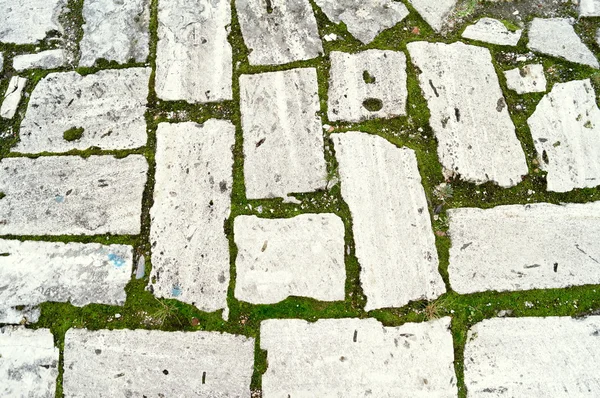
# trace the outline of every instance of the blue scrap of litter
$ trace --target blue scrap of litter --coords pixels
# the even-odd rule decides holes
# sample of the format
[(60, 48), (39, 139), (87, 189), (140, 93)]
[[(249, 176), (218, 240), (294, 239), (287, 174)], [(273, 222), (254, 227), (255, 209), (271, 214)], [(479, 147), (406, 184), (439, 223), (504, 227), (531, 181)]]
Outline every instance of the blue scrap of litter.
[(109, 260), (113, 263), (115, 267), (119, 268), (123, 266), (125, 264), (125, 260), (121, 257), (116, 254), (112, 253), (108, 255)]
[(176, 297), (180, 296), (182, 292), (180, 287), (175, 285), (172, 289), (172, 296)]
[(63, 197), (65, 196), (58, 195), (55, 197), (55, 201), (58, 203), (63, 203), (65, 198)]

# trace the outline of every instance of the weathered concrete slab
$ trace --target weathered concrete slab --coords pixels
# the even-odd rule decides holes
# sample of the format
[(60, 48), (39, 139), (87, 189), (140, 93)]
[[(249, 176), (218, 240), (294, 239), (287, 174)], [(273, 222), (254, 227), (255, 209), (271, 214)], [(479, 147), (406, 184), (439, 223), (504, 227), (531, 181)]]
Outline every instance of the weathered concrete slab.
[(510, 187), (519, 183), (522, 176), (528, 173), (524, 152), (518, 139), (504, 99), (492, 61), (491, 54), (487, 48), (468, 45), (458, 42), (451, 44), (419, 42), (414, 42), (407, 45), (412, 63), (422, 71), (419, 77), (420, 86), (425, 95), (431, 115), (430, 124), (438, 140), (438, 154), (443, 167), (459, 175), (465, 180), (479, 184), (492, 181), (503, 187)]
[(110, 330), (91, 331), (71, 328), (67, 333), (65, 340), (63, 389), (65, 396), (88, 396), (91, 390), (97, 397), (172, 397), (250, 397), (250, 385), (254, 364), (254, 339), (245, 337), (215, 332), (172, 332), (137, 330)]
[[(333, 121), (346, 121), (357, 122), (368, 119), (377, 118), (385, 118), (406, 115), (407, 93), (406, 57), (403, 52), (375, 50), (368, 50), (354, 54), (335, 52), (330, 53), (331, 66), (329, 82), (328, 105), (328, 120)], [(368, 100), (381, 101), (381, 108), (377, 110), (369, 110)]]
[(6, 91), (3, 98), (0, 109), (0, 117), (7, 119), (12, 119), (15, 115), (17, 111), (19, 103), (21, 102), (23, 91), (27, 83), (27, 79), (22, 77), (17, 76), (13, 76), (10, 80)]
[(32, 69), (42, 69), (46, 70), (59, 68), (67, 65), (68, 59), (67, 52), (63, 49), (56, 49), (39, 52), (35, 54), (16, 55), (13, 60), (13, 68), (17, 71), (22, 71)]
[(145, 62), (149, 53), (149, 36), (150, 0), (129, 0), (125, 1), (105, 0), (84, 0), (82, 13), (84, 21), (83, 28), (84, 33), (80, 45), (81, 57), (79, 61), (79, 66), (93, 66), (98, 59), (103, 59), (120, 63), (126, 63), (132, 60), (136, 62)]
[(600, 0), (579, 0), (579, 17), (595, 17), (600, 16)]
[(225, 0), (202, 0), (191, 4), (185, 0), (159, 2), (158, 19), (159, 17), (156, 74), (156, 91), (159, 98), (166, 100), (183, 100), (193, 103), (205, 103), (232, 99), (232, 50), (227, 38), (229, 26), (231, 22), (231, 9), (230, 2)]
[(538, 92), (545, 92), (547, 83), (545, 76), (543, 64), (530, 64), (519, 68), (517, 68), (504, 72), (508, 88), (515, 91), (519, 94)]
[[(148, 84), (151, 68), (131, 68), (116, 70), (104, 70), (91, 75), (81, 76), (77, 72), (51, 73), (39, 82), (32, 93), (26, 114), (20, 129), (20, 141), (12, 150), (20, 153), (65, 152), (74, 149), (83, 150), (93, 146), (103, 149), (130, 149), (144, 146), (147, 142), (145, 115), (148, 92)], [(81, 132), (72, 136), (73, 131)]]
[(234, 143), (235, 127), (228, 121), (210, 120), (201, 125), (190, 123), (173, 124), (161, 123), (157, 129), (156, 180), (154, 195), (154, 204), (151, 210), (152, 271), (150, 278), (154, 294), (159, 297), (174, 298), (194, 305), (204, 311), (211, 312), (224, 309), (224, 317), (227, 316), (227, 293), (230, 277), (229, 243), (224, 231), (224, 222), (230, 215), (233, 163), (232, 147)]
[(308, 192), (326, 188), (326, 167), (323, 148), (323, 136), (321, 120), (317, 113), (320, 109), (316, 71), (313, 67), (283, 71), (240, 76), (240, 104), (244, 142), (244, 173), (247, 198), (252, 199), (279, 197), (286, 197), (291, 193)]
[(345, 243), (344, 239), (345, 231), (343, 221), (335, 214), (304, 214), (288, 219), (262, 219), (255, 216), (240, 216), (235, 219), (234, 228), (234, 236), (238, 251), (236, 262), (236, 280), (235, 295), (237, 299), (256, 304), (271, 304), (279, 302), (290, 296), (308, 297), (323, 301), (344, 301), (346, 276), (344, 259)]
[(342, 195), (352, 214), (353, 230), (357, 257), (361, 266), (361, 283), (367, 299), (366, 310), (403, 306), (412, 300), (436, 298), (445, 292), (445, 286), (438, 272), (438, 258), (426, 199), (414, 152), (407, 148), (398, 148), (379, 136), (356, 132), (332, 134), (341, 182)]
[(257, 65), (273, 65), (289, 63), (295, 61), (312, 59), (320, 56), (323, 52), (322, 42), (319, 36), (315, 16), (308, 0), (236, 0), (235, 4), (244, 41), (250, 52), (248, 56), (250, 64)]
[(431, 27), (438, 32), (440, 32), (446, 21), (446, 19), (456, 6), (457, 0), (409, 0), (410, 4)]
[(452, 337), (449, 327), (451, 318), (444, 318), (425, 323), (407, 323), (399, 327), (385, 327), (374, 319), (322, 319), (312, 323), (302, 320), (266, 320), (261, 323), (261, 348), (267, 351), (268, 368), (262, 379), (263, 396), (267, 398), (276, 397), (360, 397), (364, 396), (383, 397), (414, 397), (418, 396), (457, 397), (457, 388), (453, 362), (454, 358)]
[(560, 18), (552, 18), (546, 19), (534, 18), (530, 25), (528, 33), (529, 40), (527, 47), (531, 50), (556, 57), (565, 59), (571, 62), (587, 65), (598, 69), (600, 66), (595, 56), (581, 40), (568, 19)]
[(49, 329), (41, 329), (35, 330), (8, 326), (0, 329), (0, 396), (7, 397), (49, 398), (55, 396), (56, 384), (58, 373), (59, 351), (54, 345), (54, 338)]
[(501, 21), (491, 18), (482, 18), (474, 24), (467, 27), (462, 34), (463, 38), (494, 44), (508, 46), (516, 46), (521, 38), (522, 30), (518, 30), (513, 32), (508, 29)]
[(66, 3), (64, 0), (0, 0), (0, 36), (0, 43), (29, 44), (33, 44), (45, 38), (48, 32), (53, 31), (61, 31), (62, 29), (58, 22), (58, 18), (62, 11)]
[(0, 235), (96, 235), (108, 233), (117, 234), (139, 234), (140, 230), (142, 197), (148, 168), (146, 160), (142, 155), (131, 155), (122, 159), (117, 159), (111, 156), (92, 156), (86, 159), (75, 156), (27, 158), (5, 158), (0, 161), (0, 191), (5, 195), (0, 201)]
[(473, 326), (469, 332), (465, 349), (465, 383), (471, 397), (597, 397), (600, 393), (600, 375), (597, 370), (600, 365), (600, 349), (599, 345), (600, 325), (600, 317), (594, 316), (584, 319), (575, 319), (567, 317), (532, 318), (498, 318), (485, 320)]
[(4, 57), (2, 53), (0, 53), (0, 72), (2, 72), (4, 67)]

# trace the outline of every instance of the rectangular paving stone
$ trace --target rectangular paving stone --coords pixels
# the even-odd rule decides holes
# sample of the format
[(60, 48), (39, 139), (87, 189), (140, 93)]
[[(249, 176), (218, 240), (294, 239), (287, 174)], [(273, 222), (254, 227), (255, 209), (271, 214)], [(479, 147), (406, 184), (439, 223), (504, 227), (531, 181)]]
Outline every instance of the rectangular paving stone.
[(445, 292), (445, 285), (438, 271), (438, 259), (428, 206), (414, 151), (407, 148), (398, 148), (383, 138), (375, 135), (356, 132), (331, 135), (339, 168), (342, 195), (351, 212), (357, 257), (361, 267), (360, 281), (367, 299), (365, 310), (393, 307), (401, 307), (413, 300), (434, 299)]
[(66, 2), (63, 0), (0, 0), (0, 39), (0, 43), (29, 44), (33, 44), (45, 38), (48, 32), (53, 31), (61, 31), (61, 27), (58, 22), (58, 17), (64, 9)]
[(408, 0), (411, 5), (419, 14), (435, 31), (440, 32), (446, 22), (447, 18), (454, 9), (458, 1), (459, 0)]
[(502, 21), (491, 18), (481, 18), (474, 24), (467, 26), (462, 35), (463, 38), (499, 45), (508, 46), (516, 46), (521, 38), (522, 30), (511, 31), (506, 27)]
[(235, 295), (237, 299), (256, 304), (273, 304), (292, 296), (308, 297), (323, 301), (344, 301), (346, 275), (344, 262), (345, 232), (343, 221), (335, 214), (304, 214), (288, 219), (266, 219), (253, 216), (239, 216), (234, 221), (234, 236), (238, 251), (236, 262), (236, 280)]
[(183, 100), (193, 103), (202, 103), (232, 100), (232, 49), (227, 38), (231, 21), (231, 9), (230, 2), (225, 0), (202, 0), (191, 3), (186, 0), (158, 1), (158, 36), (156, 70), (156, 90), (158, 97), (164, 100)]
[(600, 393), (600, 336), (600, 316), (591, 316), (584, 319), (576, 319), (568, 317), (531, 318), (498, 318), (485, 320), (473, 326), (469, 331), (464, 355), (465, 361), (465, 382), (469, 397), (598, 397)]
[(544, 72), (544, 68), (542, 64), (529, 64), (522, 67), (509, 70), (504, 72), (506, 83), (508, 88), (517, 92), (517, 94), (522, 94), (536, 92), (545, 92), (547, 83)]
[(12, 119), (15, 115), (17, 111), (19, 103), (21, 102), (22, 96), (25, 86), (27, 82), (27, 79), (22, 77), (17, 76), (13, 76), (10, 80), (8, 86), (1, 103), (0, 112), (0, 117), (7, 119)]
[(580, 0), (579, 5), (579, 17), (593, 17), (600, 16), (600, 0)]
[(227, 293), (230, 277), (229, 243), (224, 231), (224, 223), (230, 214), (232, 185), (233, 159), (232, 149), (235, 139), (235, 128), (231, 122), (212, 119), (201, 125), (192, 122), (175, 124), (160, 123), (157, 131), (156, 178), (153, 205), (150, 212), (151, 218), (150, 239), (152, 243), (152, 260), (151, 287), (156, 296), (176, 299), (194, 305), (204, 311), (211, 312), (224, 309), (223, 316), (227, 317)]
[(97, 235), (106, 233), (135, 235), (140, 233), (142, 198), (147, 176), (148, 164), (142, 155), (131, 155), (120, 160), (111, 156), (92, 156), (86, 159), (77, 156), (26, 158), (5, 158), (0, 161), (0, 191), (5, 195), (0, 201), (0, 235)]
[(63, 49), (54, 49), (32, 54), (28, 54), (18, 55), (13, 58), (13, 68), (17, 71), (22, 71), (32, 69), (56, 69), (67, 65), (67, 52)]
[(267, 351), (268, 368), (262, 378), (263, 397), (379, 397), (456, 397), (457, 393), (452, 336), (450, 330), (450, 317), (424, 323), (407, 323), (399, 327), (385, 327), (375, 319), (322, 319), (315, 322), (294, 319), (284, 320), (267, 320), (262, 322), (260, 344), (262, 349)]
[(254, 366), (254, 339), (240, 336), (215, 332), (172, 332), (137, 330), (107, 330), (91, 331), (79, 329), (69, 329), (65, 338), (63, 386), (65, 397), (85, 397), (93, 390), (95, 397), (231, 397), (250, 398), (250, 384)]

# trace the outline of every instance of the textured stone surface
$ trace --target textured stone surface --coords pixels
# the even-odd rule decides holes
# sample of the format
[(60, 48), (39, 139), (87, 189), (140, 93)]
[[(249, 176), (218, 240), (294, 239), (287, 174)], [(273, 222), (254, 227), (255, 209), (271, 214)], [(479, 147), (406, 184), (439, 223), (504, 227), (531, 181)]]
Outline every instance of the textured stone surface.
[(224, 229), (225, 220), (229, 217), (232, 185), (233, 153), (235, 127), (228, 121), (210, 120), (201, 125), (190, 123), (171, 124), (161, 123), (157, 130), (156, 179), (153, 205), (151, 212), (152, 272), (150, 278), (154, 294), (159, 297), (175, 298), (209, 312), (225, 309), (224, 317), (227, 313), (227, 293), (230, 277), (229, 244)]
[(13, 66), (16, 71), (22, 71), (32, 69), (56, 69), (67, 65), (67, 55), (65, 50), (61, 49), (56, 49), (39, 52), (35, 54), (16, 55), (13, 60)]
[(596, 397), (600, 395), (600, 375), (597, 370), (600, 365), (600, 317), (595, 316), (582, 319), (563, 317), (537, 318), (498, 318), (485, 320), (473, 326), (469, 332), (465, 349), (465, 383), (471, 397)]
[[(358, 122), (365, 119), (394, 117), (406, 114), (407, 92), (406, 57), (403, 52), (375, 50), (368, 50), (360, 53), (352, 54), (340, 52), (330, 52), (331, 67), (329, 80), (328, 107), (328, 120), (333, 121), (347, 121)], [(381, 110), (371, 111), (365, 107), (364, 102), (370, 99), (375, 99), (382, 102)]]
[(205, 103), (232, 99), (232, 50), (227, 38), (228, 32), (227, 28), (231, 22), (231, 9), (230, 2), (225, 0), (203, 0), (191, 4), (185, 0), (159, 1), (159, 15), (156, 75), (156, 89), (158, 97), (165, 100), (183, 100), (193, 103)]
[(237, 299), (256, 304), (274, 304), (290, 296), (310, 297), (322, 301), (344, 300), (346, 276), (344, 258), (344, 225), (341, 219), (333, 214), (303, 214), (289, 219), (264, 219), (253, 216), (240, 216), (235, 219), (234, 228), (234, 236), (238, 251), (236, 262), (236, 280), (235, 295)]
[(254, 339), (245, 337), (215, 332), (172, 332), (137, 330), (91, 331), (71, 328), (66, 334), (64, 360), (64, 392), (67, 397), (87, 397), (92, 390), (97, 397), (237, 397), (250, 398), (250, 387), (254, 358)]
[(530, 64), (522, 67), (509, 70), (504, 72), (508, 88), (515, 91), (519, 94), (538, 92), (545, 92), (547, 83), (545, 76), (543, 64)]
[(317, 113), (320, 109), (318, 91), (316, 70), (312, 67), (285, 71), (240, 76), (240, 104), (244, 142), (244, 173), (247, 198), (252, 199), (278, 197), (285, 197), (291, 193), (308, 192), (326, 188), (326, 166), (323, 149), (323, 137), (321, 120)]
[(0, 72), (2, 72), (4, 67), (4, 57), (2, 53), (0, 53)]
[(353, 230), (357, 257), (361, 266), (361, 283), (367, 299), (366, 310), (390, 307), (400, 307), (412, 300), (433, 299), (445, 292), (445, 286), (438, 272), (438, 258), (426, 199), (414, 152), (407, 148), (398, 148), (381, 137), (357, 132), (349, 132), (341, 134), (332, 134), (340, 174), (342, 195), (352, 214)]
[(318, 32), (315, 16), (308, 0), (236, 0), (235, 4), (244, 41), (250, 52), (248, 56), (250, 64), (257, 65), (273, 65), (289, 63), (295, 61), (311, 59), (317, 57), (323, 53), (323, 48)]
[(453, 10), (458, 0), (409, 0), (410, 3), (426, 22), (435, 30), (439, 32), (442, 28), (448, 16)]
[(579, 15), (583, 17), (595, 17), (600, 16), (600, 0), (580, 0), (579, 7)]
[(276, 397), (406, 397), (428, 396), (443, 397), (457, 397), (457, 388), (453, 362), (454, 358), (452, 337), (449, 327), (451, 318), (444, 318), (425, 323), (407, 323), (399, 327), (385, 327), (374, 319), (324, 319), (311, 323), (301, 320), (268, 320), (261, 323), (261, 348), (267, 351), (268, 368), (262, 379), (263, 396), (267, 398)]
[(464, 44), (459, 42), (453, 44), (417, 42), (407, 44), (412, 62), (423, 72), (419, 76), (420, 85), (425, 95), (431, 115), (430, 124), (438, 140), (438, 154), (443, 167), (460, 175), (463, 179), (477, 184), (492, 181), (503, 187), (513, 186), (520, 182), (522, 176), (529, 173), (522, 147), (515, 133), (515, 129), (509, 114), (488, 49)]
[(473, 25), (469, 25), (462, 34), (463, 38), (480, 41), (493, 44), (509, 46), (516, 46), (522, 34), (522, 30), (518, 30), (514, 32), (509, 31), (501, 21), (490, 18), (482, 18)]
[(77, 156), (26, 158), (5, 158), (0, 161), (0, 190), (5, 196), (0, 202), (0, 235), (97, 235), (106, 233), (135, 235), (140, 232), (142, 198), (148, 166), (144, 157), (140, 155), (131, 155), (122, 159), (117, 159), (111, 156), (92, 156), (86, 159)]
[(4, 95), (0, 109), (0, 117), (7, 119), (12, 119), (15, 115), (22, 98), (23, 91), (28, 79), (17, 76), (13, 76), (10, 80), (6, 91)]
[[(148, 93), (148, 83), (151, 70), (147, 68), (132, 68), (117, 70), (104, 70), (91, 75), (81, 76), (77, 72), (51, 73), (37, 84), (31, 96), (26, 114), (20, 128), (20, 141), (13, 150), (20, 153), (57, 152), (64, 152), (74, 149), (83, 150), (93, 146), (103, 149), (127, 149), (141, 147), (146, 144), (146, 125), (144, 116)], [(69, 141), (64, 137), (64, 133), (75, 128), (84, 128), (81, 138)]]
[(63, 0), (0, 0), (0, 36), (0, 43), (28, 44), (32, 44), (44, 39), (49, 31), (61, 31), (62, 29), (58, 22), (58, 18), (61, 13), (66, 2)]

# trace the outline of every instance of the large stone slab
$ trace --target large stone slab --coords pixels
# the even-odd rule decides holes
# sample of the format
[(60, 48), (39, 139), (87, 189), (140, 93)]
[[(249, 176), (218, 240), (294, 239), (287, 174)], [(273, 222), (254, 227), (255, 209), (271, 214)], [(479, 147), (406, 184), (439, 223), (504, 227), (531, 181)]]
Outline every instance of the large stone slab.
[(308, 297), (323, 301), (344, 301), (346, 276), (344, 258), (345, 245), (344, 236), (345, 231), (343, 221), (335, 214), (303, 214), (289, 219), (262, 219), (255, 216), (240, 216), (235, 219), (234, 234), (238, 252), (236, 260), (236, 280), (235, 295), (237, 299), (256, 304), (274, 304), (290, 296)]
[(17, 76), (13, 76), (10, 80), (6, 91), (3, 98), (0, 109), (0, 117), (7, 119), (12, 119), (15, 115), (18, 109), (19, 103), (21, 102), (22, 96), (28, 79), (21, 77)]
[[(20, 129), (20, 141), (12, 150), (20, 153), (65, 152), (74, 149), (83, 150), (93, 146), (103, 149), (130, 149), (144, 146), (147, 141), (145, 115), (148, 92), (148, 85), (151, 68), (131, 68), (130, 69), (104, 70), (91, 75), (81, 76), (77, 72), (51, 73), (40, 81), (32, 92), (27, 111)], [(82, 129), (83, 133), (70, 136), (70, 132)]]
[(63, 10), (66, 3), (64, 0), (0, 0), (0, 36), (0, 43), (29, 44), (33, 44), (45, 38), (48, 32), (53, 31), (61, 31), (62, 29), (58, 21), (59, 16)]
[(117, 159), (111, 156), (92, 156), (86, 159), (77, 156), (26, 158), (6, 158), (0, 161), (0, 191), (5, 195), (0, 201), (0, 235), (96, 235), (108, 233), (115, 234), (140, 234), (142, 198), (147, 175), (148, 165), (145, 158), (140, 155), (131, 155), (122, 159)]
[(240, 104), (244, 142), (244, 173), (247, 198), (252, 199), (284, 197), (292, 193), (308, 192), (326, 188), (326, 165), (324, 157), (321, 120), (317, 113), (320, 109), (316, 71), (313, 67), (283, 71), (240, 76)]
[(579, 5), (579, 17), (595, 17), (600, 16), (600, 0), (580, 0)]
[(584, 319), (576, 319), (565, 317), (537, 318), (498, 318), (486, 320), (473, 326), (469, 332), (465, 349), (465, 382), (470, 397), (595, 397), (600, 395), (600, 376), (597, 370), (600, 365), (600, 348), (599, 344), (600, 326), (600, 317), (595, 316)]
[(312, 323), (301, 320), (268, 320), (261, 323), (261, 348), (267, 351), (268, 368), (262, 379), (263, 396), (267, 398), (276, 397), (413, 397), (419, 396), (456, 397), (457, 389), (453, 362), (454, 358), (452, 337), (449, 327), (451, 318), (443, 318), (435, 321), (424, 323), (407, 323), (399, 327), (385, 327), (374, 319), (322, 319)]
[(547, 83), (544, 72), (544, 68), (542, 64), (530, 64), (519, 68), (515, 68), (504, 72), (508, 88), (515, 91), (519, 94), (538, 92), (545, 92)]
[(160, 1), (158, 7), (158, 36), (156, 70), (156, 90), (158, 97), (164, 100), (183, 100), (193, 103), (206, 103), (232, 99), (232, 49), (227, 39), (229, 26), (231, 22), (231, 9), (230, 2), (225, 0), (201, 0), (192, 4), (185, 0)]
[(523, 30), (519, 30), (512, 32), (500, 21), (492, 18), (482, 18), (474, 24), (467, 27), (462, 34), (463, 38), (499, 45), (510, 46), (516, 46), (520, 39)]
[(398, 148), (379, 136), (356, 132), (332, 134), (341, 182), (342, 195), (351, 212), (357, 257), (361, 266), (360, 281), (367, 299), (365, 310), (370, 310), (389, 307), (401, 307), (413, 300), (436, 298), (445, 292), (445, 287), (438, 270), (438, 257), (426, 199), (414, 151), (407, 148)]
[(13, 58), (13, 68), (17, 71), (22, 71), (32, 69), (56, 69), (67, 65), (68, 59), (68, 55), (64, 49), (54, 49), (52, 50), (48, 50), (33, 54), (28, 54), (18, 55)]
[(88, 396), (91, 390), (98, 397), (245, 397), (250, 398), (250, 385), (254, 364), (254, 339), (245, 337), (215, 332), (170, 332), (139, 330), (108, 330), (92, 331), (70, 328), (65, 337), (63, 386), (65, 397)]
[(457, 0), (409, 0), (409, 2), (420, 15), (435, 31), (439, 32), (443, 27), (449, 14), (453, 11), (455, 6), (456, 6)]
[(491, 54), (487, 48), (468, 45), (458, 42), (451, 44), (419, 42), (414, 42), (407, 45), (412, 63), (420, 69), (419, 82), (427, 100), (431, 115), (430, 124), (438, 140), (438, 154), (443, 167), (459, 175), (465, 180), (479, 184), (492, 181), (503, 187), (514, 186), (520, 182), (522, 176), (528, 173), (524, 152), (518, 139), (504, 99), (492, 61)]
[(159, 297), (174, 298), (194, 305), (204, 311), (211, 312), (224, 309), (224, 317), (227, 316), (227, 293), (230, 277), (229, 243), (224, 231), (224, 224), (230, 213), (231, 201), (233, 162), (232, 148), (234, 144), (235, 127), (229, 121), (209, 120), (202, 125), (191, 123), (170, 124), (161, 123), (157, 129), (156, 179), (153, 206), (150, 211), (151, 219), (150, 239), (152, 243), (152, 261), (151, 286), (155, 295)]

